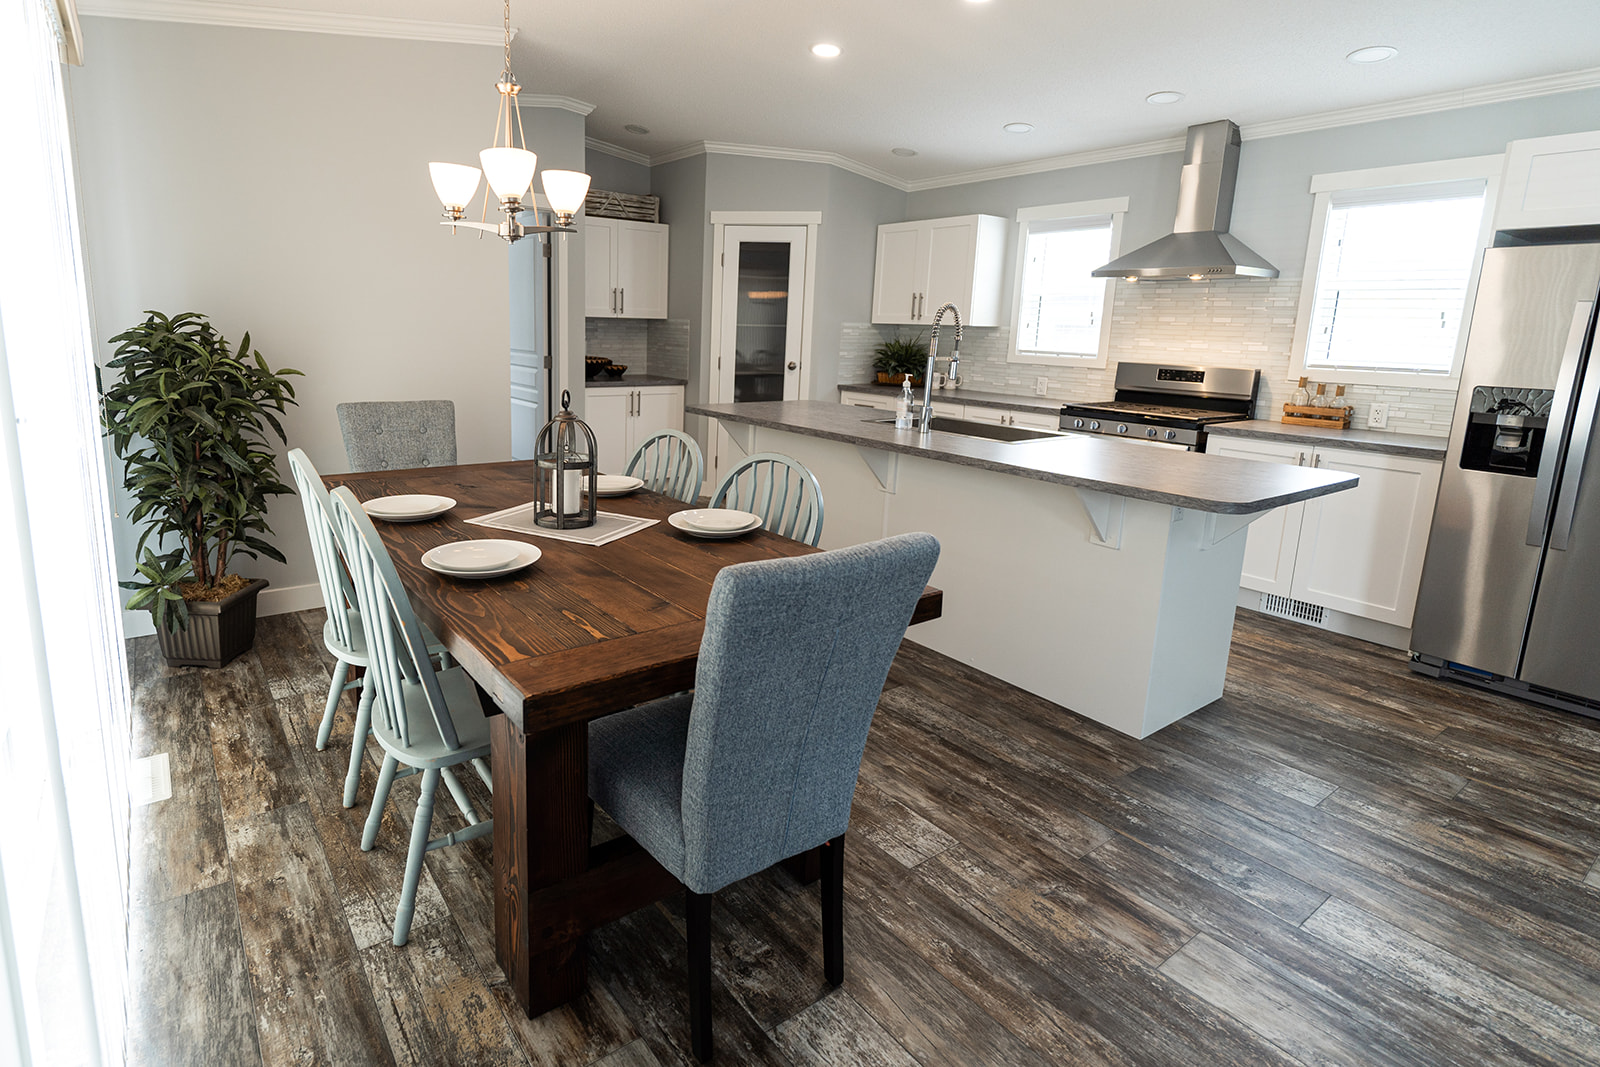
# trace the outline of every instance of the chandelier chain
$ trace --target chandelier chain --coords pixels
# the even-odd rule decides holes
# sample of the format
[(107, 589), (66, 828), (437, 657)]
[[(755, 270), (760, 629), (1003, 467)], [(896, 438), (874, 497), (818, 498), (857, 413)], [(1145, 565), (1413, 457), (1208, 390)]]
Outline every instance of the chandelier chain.
[(504, 70), (508, 75), (511, 69), (511, 38), (510, 15), (510, 0), (505, 0), (504, 9)]

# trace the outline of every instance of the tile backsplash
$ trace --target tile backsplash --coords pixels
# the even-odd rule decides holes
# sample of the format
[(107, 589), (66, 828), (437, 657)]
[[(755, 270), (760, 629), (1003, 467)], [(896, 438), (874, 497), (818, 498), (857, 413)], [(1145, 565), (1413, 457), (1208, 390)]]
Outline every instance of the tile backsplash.
[[(1110, 365), (1105, 368), (1064, 368), (1007, 362), (1009, 327), (971, 328), (964, 330), (961, 367), (965, 386), (977, 390), (1033, 395), (1036, 378), (1048, 378), (1048, 397), (1063, 400), (1108, 399), (1114, 390), (1115, 365), (1120, 361), (1205, 363), (1258, 368), (1262, 372), (1255, 417), (1277, 419), (1296, 385), (1288, 378), (1300, 281), (1231, 279), (1206, 282), (1116, 283), (1110, 338)], [(1447, 435), (1457, 392), (1452, 389), (1416, 389), (1351, 385), (1346, 388), (1347, 402), (1355, 408), (1355, 425), (1364, 425), (1367, 408), (1379, 399), (1391, 406), (1386, 430), (1440, 436)], [(895, 327), (848, 323), (841, 326), (839, 381), (846, 384), (873, 380), (872, 348), (895, 333)]]
[(689, 321), (680, 319), (654, 320), (610, 318), (586, 318), (585, 355), (605, 357), (615, 363), (626, 365), (632, 375), (646, 374), (682, 378), (688, 378)]

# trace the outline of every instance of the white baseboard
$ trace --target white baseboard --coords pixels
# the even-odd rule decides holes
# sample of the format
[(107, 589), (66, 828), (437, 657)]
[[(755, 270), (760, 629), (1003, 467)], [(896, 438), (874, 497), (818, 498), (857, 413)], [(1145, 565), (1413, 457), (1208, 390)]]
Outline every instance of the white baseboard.
[[(283, 587), (269, 587), (260, 593), (257, 600), (257, 616), (277, 615), (324, 607), (320, 585), (315, 583)], [(133, 638), (153, 635), (155, 630), (151, 614), (145, 610), (131, 611), (123, 610), (122, 615), (124, 638)]]
[[(1271, 612), (1262, 612), (1270, 617), (1295, 625), (1303, 625), (1326, 630), (1402, 651), (1410, 650), (1411, 629), (1325, 608), (1320, 623), (1302, 619), (1289, 619)], [(1237, 606), (1261, 612), (1263, 594), (1257, 591), (1241, 588), (1237, 600)]]

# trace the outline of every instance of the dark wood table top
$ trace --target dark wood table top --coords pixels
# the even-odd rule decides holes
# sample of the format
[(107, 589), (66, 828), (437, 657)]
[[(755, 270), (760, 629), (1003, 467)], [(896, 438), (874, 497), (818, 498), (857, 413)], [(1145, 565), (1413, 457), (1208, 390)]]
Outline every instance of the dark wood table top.
[[(471, 525), (465, 521), (534, 499), (534, 463), (506, 462), (451, 467), (332, 475), (323, 478), (329, 486), (347, 485), (360, 501), (391, 494), (428, 493), (454, 497), (458, 506), (436, 520), (407, 524), (377, 523), (416, 611), (501, 710), (525, 733), (541, 732), (692, 687), (711, 584), (720, 568), (734, 562), (805, 555), (818, 550), (762, 530), (730, 540), (700, 540), (678, 532), (664, 520), (686, 504), (648, 491), (600, 501), (601, 510), (662, 520), (652, 527), (598, 547)], [(455, 579), (428, 570), (419, 561), (424, 552), (439, 545), (472, 537), (522, 540), (540, 547), (543, 556), (529, 568), (497, 579)], [(943, 593), (929, 586), (919, 602), (913, 623), (940, 616)]]

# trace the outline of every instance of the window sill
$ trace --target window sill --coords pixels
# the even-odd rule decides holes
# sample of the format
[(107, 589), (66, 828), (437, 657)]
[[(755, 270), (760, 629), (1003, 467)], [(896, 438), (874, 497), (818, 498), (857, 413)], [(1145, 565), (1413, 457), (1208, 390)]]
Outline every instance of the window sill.
[(1417, 372), (1389, 372), (1328, 367), (1324, 368), (1299, 368), (1291, 366), (1287, 381), (1296, 383), (1300, 377), (1307, 377), (1314, 383), (1327, 383), (1348, 385), (1456, 391), (1460, 388), (1460, 371), (1456, 370), (1450, 374)]

